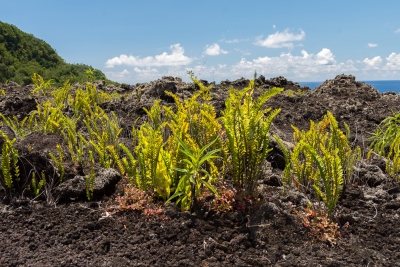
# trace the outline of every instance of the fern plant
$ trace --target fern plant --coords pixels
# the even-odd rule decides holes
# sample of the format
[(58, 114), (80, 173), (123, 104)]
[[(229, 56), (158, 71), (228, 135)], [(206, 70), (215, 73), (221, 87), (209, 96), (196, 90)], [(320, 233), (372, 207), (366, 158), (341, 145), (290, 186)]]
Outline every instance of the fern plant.
[(87, 198), (89, 201), (93, 198), (93, 194), (95, 186), (95, 171), (93, 166), (91, 169), (91, 170), (90, 174), (85, 176), (86, 194)]
[(34, 73), (32, 77), (32, 81), (34, 84), (34, 88), (31, 93), (32, 95), (41, 96), (46, 96), (48, 92), (49, 90), (50, 92), (52, 80), (45, 81), (39, 74), (35, 73)]
[[(322, 153), (322, 148), (329, 151), (331, 153), (337, 149), (338, 156), (339, 156), (344, 176), (345, 182), (350, 180), (352, 176), (355, 162), (361, 158), (361, 150), (358, 146), (352, 149), (349, 142), (350, 129), (346, 123), (343, 123), (347, 133), (341, 131), (337, 122), (332, 113), (329, 110), (321, 121), (317, 123), (310, 121), (310, 129), (307, 131), (301, 131), (293, 125), (292, 127), (294, 131), (293, 136), (295, 143), (299, 144), (295, 146), (291, 154), (289, 162), (286, 167), (292, 170), (292, 173), (286, 171), (285, 182), (290, 183), (289, 179), (293, 179), (296, 184), (305, 186), (309, 185), (309, 178), (314, 171), (315, 165), (312, 164), (311, 154), (305, 152), (304, 147), (300, 145), (300, 140), (303, 141), (314, 149), (318, 153)], [(285, 146), (281, 146), (283, 150), (285, 150)]]
[(28, 117), (26, 117), (20, 121), (19, 120), (15, 115), (11, 117), (7, 117), (0, 113), (0, 117), (5, 124), (14, 132), (15, 136), (22, 137), (20, 138), (25, 138), (29, 133), (29, 131), (25, 125), (28, 119)]
[(134, 157), (132, 153), (123, 143), (119, 144), (120, 148), (122, 149), (126, 156), (127, 157), (122, 157), (122, 163), (124, 167), (124, 173), (121, 175), (127, 175), (129, 184), (134, 184), (138, 185), (140, 181), (136, 180), (137, 176), (137, 169), (136, 171), (137, 162)]
[[(196, 84), (199, 90), (194, 93), (191, 98), (183, 101), (175, 94), (166, 91), (165, 93), (174, 99), (176, 106), (176, 112), (169, 107), (163, 107), (165, 114), (168, 131), (170, 135), (167, 141), (167, 150), (171, 152), (172, 165), (178, 168), (183, 168), (182, 161), (184, 155), (180, 149), (180, 145), (175, 137), (179, 137), (182, 140), (193, 150), (198, 150), (215, 140), (212, 146), (208, 148), (208, 151), (218, 149), (218, 153), (219, 158), (206, 164), (206, 168), (214, 179), (222, 176), (225, 171), (228, 157), (228, 152), (223, 145), (223, 133), (222, 126), (217, 118), (215, 110), (210, 102), (212, 98), (210, 95), (211, 86), (205, 86), (192, 77), (193, 82)], [(174, 188), (179, 181), (179, 173), (175, 173), (173, 182)]]
[(311, 179), (313, 180), (312, 186), (317, 194), (322, 200), (325, 204), (328, 211), (329, 216), (336, 205), (338, 201), (340, 194), (342, 190), (344, 181), (343, 176), (342, 164), (340, 156), (338, 155), (339, 149), (337, 148), (332, 152), (326, 149), (325, 149), (323, 145), (320, 145), (321, 153), (317, 153), (311, 145), (305, 144), (301, 144), (310, 154), (312, 158), (316, 164), (318, 168), (312, 175)]
[(139, 172), (137, 173), (138, 177), (137, 181), (139, 189), (144, 190), (150, 189), (155, 192), (164, 199), (168, 199), (171, 191), (171, 165), (167, 163), (170, 162), (170, 157), (169, 153), (165, 152), (163, 148), (163, 139), (160, 127), (164, 127), (164, 123), (155, 129), (146, 122), (145, 122), (137, 132), (138, 144), (135, 149), (137, 157), (138, 168)]
[(280, 93), (283, 89), (281, 88), (273, 88), (265, 92), (257, 100), (253, 100), (254, 83), (253, 79), (247, 87), (241, 91), (232, 88), (226, 103), (226, 107), (222, 114), (222, 119), (226, 132), (227, 139), (226, 143), (231, 159), (232, 173), (234, 182), (240, 189), (244, 189), (248, 194), (253, 194), (256, 182), (261, 176), (261, 166), (270, 150), (268, 149), (269, 139), (268, 132), (273, 119), (280, 111), (280, 109), (273, 110), (270, 108), (264, 109), (263, 106), (266, 101), (273, 96)]
[(284, 181), (287, 185), (293, 183), (300, 190), (307, 192), (313, 189), (317, 196), (321, 198), (326, 205), (330, 214), (337, 202), (344, 183), (349, 181), (352, 176), (355, 162), (360, 159), (361, 151), (359, 147), (352, 149), (349, 143), (349, 135), (350, 131), (349, 127), (345, 124), (346, 134), (341, 131), (335, 118), (329, 110), (322, 120), (317, 123), (310, 121), (310, 129), (307, 131), (301, 131), (293, 125), (295, 145), (290, 153), (279, 138), (275, 136), (284, 152), (286, 162), (286, 166), (284, 172)]
[(400, 111), (396, 113), (392, 112), (392, 116), (387, 117), (382, 121), (374, 132), (369, 139), (372, 141), (370, 147), (377, 153), (382, 156), (386, 157), (389, 151), (389, 147), (393, 144), (394, 140), (400, 135)]
[(64, 178), (65, 170), (64, 166), (63, 165), (63, 153), (61, 145), (57, 144), (58, 159), (53, 153), (49, 152), (49, 155), (53, 161), (57, 170), (59, 174), (59, 182), (62, 183)]
[(43, 171), (41, 174), (41, 179), (37, 180), (36, 179), (36, 175), (34, 171), (32, 172), (31, 185), (31, 190), (32, 190), (34, 195), (37, 196), (39, 195), (41, 190), (46, 184), (45, 174)]
[(18, 150), (12, 147), (16, 140), (16, 138), (10, 140), (4, 132), (0, 130), (0, 135), (4, 142), (2, 146), (1, 160), (0, 164), (1, 168), (0, 178), (0, 182), (4, 189), (7, 191), (14, 188), (14, 184), (19, 181), (19, 177), (20, 173), (18, 163)]
[(400, 112), (394, 113), (390, 116), (383, 120), (377, 128), (374, 133), (370, 138), (372, 141), (371, 145), (371, 149), (368, 155), (370, 155), (372, 151), (374, 151), (387, 159), (386, 164), (386, 171), (391, 178), (398, 180), (400, 179), (400, 118)]
[(68, 80), (62, 86), (56, 89), (52, 90), (51, 94), (54, 100), (54, 105), (57, 106), (61, 106), (65, 109), (69, 107), (73, 101), (73, 96), (72, 98), (71, 92), (72, 90), (71, 85)]
[(396, 180), (400, 180), (400, 133), (393, 141), (389, 149), (389, 153), (388, 154), (386, 164), (386, 170), (390, 177)]

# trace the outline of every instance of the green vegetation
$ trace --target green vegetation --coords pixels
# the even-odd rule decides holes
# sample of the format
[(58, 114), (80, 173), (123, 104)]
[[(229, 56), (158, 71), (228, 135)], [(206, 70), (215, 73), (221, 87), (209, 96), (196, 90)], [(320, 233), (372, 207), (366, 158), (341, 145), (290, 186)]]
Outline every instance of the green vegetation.
[(271, 97), (283, 91), (281, 88), (273, 88), (267, 91), (259, 97), (257, 101), (254, 101), (252, 96), (254, 89), (254, 80), (252, 80), (247, 88), (240, 91), (232, 89), (226, 104), (226, 108), (223, 112), (222, 120), (226, 131), (227, 139), (227, 148), (231, 157), (231, 162), (234, 184), (240, 188), (250, 194), (254, 191), (255, 184), (261, 175), (262, 165), (269, 151), (268, 145), (269, 141), (268, 132), (273, 119), (280, 111), (280, 108), (271, 112), (271, 108), (263, 109), (263, 104)]
[[(212, 159), (219, 158), (213, 155), (221, 150), (217, 149), (210, 151), (204, 155), (205, 151), (218, 139), (216, 139), (202, 148), (198, 151), (194, 151), (178, 137), (176, 138), (181, 146), (180, 151), (188, 157), (182, 160), (186, 163), (185, 169), (175, 168), (176, 171), (183, 173), (183, 177), (182, 175), (174, 195), (170, 199), (178, 197), (177, 203), (182, 202), (182, 208), (188, 208), (190, 203), (189, 198), (191, 196), (191, 203), (194, 204), (200, 196), (201, 192), (201, 186), (204, 185), (209, 189), (215, 194), (217, 194), (216, 190), (207, 180), (212, 177), (207, 170), (203, 166)], [(190, 193), (188, 195), (188, 190)]]
[(13, 146), (17, 138), (10, 140), (4, 132), (0, 130), (0, 138), (2, 138), (4, 143), (3, 143), (1, 151), (1, 160), (0, 164), (1, 168), (0, 179), (0, 183), (6, 191), (10, 191), (15, 185), (15, 183), (19, 181), (19, 176), (18, 155), (18, 151)]
[(284, 180), (286, 184), (294, 184), (300, 190), (307, 192), (312, 188), (316, 194), (325, 203), (329, 215), (336, 205), (343, 187), (344, 183), (349, 181), (352, 176), (355, 161), (360, 159), (361, 151), (359, 147), (352, 149), (348, 141), (350, 131), (349, 127), (345, 124), (346, 134), (341, 131), (335, 118), (329, 110), (322, 120), (318, 123), (310, 122), (310, 128), (306, 133), (293, 126), (294, 132), (294, 140), (296, 144), (293, 149), (293, 151), (289, 153), (277, 136), (275, 136), (284, 152), (287, 164), (284, 173)]
[[(68, 80), (59, 87), (51, 89), (49, 83), (38, 74), (33, 74), (34, 88), (31, 93), (36, 99), (38, 107), (25, 118), (0, 116), (0, 123), (12, 129), (17, 138), (24, 138), (33, 131), (59, 135), (66, 141), (63, 148), (60, 143), (53, 152), (48, 154), (55, 171), (56, 185), (63, 182), (65, 174), (64, 163), (66, 158), (83, 170), (91, 170), (86, 173), (86, 197), (92, 200), (96, 175), (96, 167), (115, 168), (127, 179), (131, 197), (145, 196), (149, 199), (161, 200), (165, 202), (175, 201), (184, 210), (193, 209), (206, 196), (214, 195), (210, 208), (219, 211), (232, 210), (236, 198), (255, 197), (257, 180), (262, 179), (262, 166), (269, 152), (269, 127), (281, 109), (264, 108), (264, 104), (273, 96), (282, 92), (282, 88), (272, 88), (261, 94), (257, 99), (253, 98), (254, 80), (243, 90), (231, 89), (220, 119), (211, 103), (211, 87), (205, 86), (193, 79), (199, 89), (188, 99), (183, 101), (177, 94), (166, 92), (175, 102), (175, 107), (163, 106), (157, 100), (149, 110), (145, 109), (147, 120), (138, 128), (132, 128), (132, 146), (122, 143), (119, 119), (115, 113), (103, 111), (102, 104), (122, 96), (104, 92), (88, 81), (84, 87), (73, 89)], [(345, 123), (343, 133), (334, 116), (329, 111), (319, 123), (311, 122), (309, 131), (301, 131), (294, 126), (294, 145), (289, 150), (278, 137), (274, 136), (282, 148), (287, 163), (284, 172), (284, 183), (310, 194), (324, 202), (328, 217), (332, 214), (344, 185), (351, 180), (355, 163), (361, 156), (360, 147), (352, 148), (349, 143), (350, 129)], [(387, 173), (398, 180), (400, 169), (400, 154), (399, 113), (383, 121), (373, 136), (372, 147), (387, 158)], [(2, 141), (0, 183), (8, 193), (12, 192), (20, 178), (18, 151), (14, 148), (15, 139), (11, 140), (0, 130)], [(25, 184), (28, 191), (35, 196), (39, 195), (50, 178), (47, 174), (29, 169), (29, 180)], [(125, 208), (132, 205), (127, 195), (123, 200)], [(94, 72), (90, 70), (85, 73), (91, 77)]]
[(397, 112), (382, 121), (373, 134), (369, 140), (372, 140), (370, 153), (368, 153), (368, 158), (373, 151), (386, 158), (386, 171), (393, 179), (400, 180), (400, 112)]
[[(145, 109), (148, 119), (137, 129), (132, 129), (133, 150), (128, 149), (126, 145), (120, 142), (121, 127), (115, 112), (106, 113), (99, 105), (121, 96), (108, 94), (98, 89), (91, 83), (86, 83), (84, 87), (73, 90), (69, 82), (65, 82), (61, 87), (50, 90), (49, 83), (38, 74), (33, 74), (34, 88), (31, 93), (37, 100), (37, 109), (24, 118), (1, 116), (2, 121), (12, 129), (20, 139), (32, 132), (52, 133), (63, 137), (67, 146), (64, 152), (60, 144), (56, 147), (57, 153), (48, 153), (56, 172), (56, 184), (63, 183), (65, 172), (63, 163), (65, 156), (83, 169), (92, 169), (91, 173), (86, 173), (87, 199), (92, 198), (95, 175), (93, 170), (95, 165), (107, 168), (114, 168), (127, 178), (130, 184), (140, 190), (150, 192), (156, 197), (165, 201), (177, 201), (183, 210), (191, 209), (203, 194), (218, 194), (215, 185), (231, 173), (235, 173), (235, 185), (241, 190), (245, 189), (247, 194), (252, 194), (256, 180), (261, 178), (258, 166), (264, 161), (268, 150), (268, 130), (273, 118), (279, 110), (270, 113), (270, 109), (263, 109), (262, 106), (268, 99), (282, 90), (274, 88), (268, 91), (257, 100), (253, 100), (252, 93), (254, 86), (253, 80), (243, 92), (233, 89), (222, 118), (218, 119), (211, 103), (210, 87), (205, 86), (193, 79), (199, 90), (183, 102), (176, 94), (165, 92), (175, 100), (176, 108), (161, 106), (159, 101), (155, 102), (150, 110)], [(13, 179), (18, 177), (17, 152), (12, 149), (12, 141), (7, 141), (4, 146), (3, 161), (4, 185), (11, 189)], [(29, 189), (34, 196), (39, 194), (45, 183), (43, 176), (40, 181), (32, 174)], [(228, 141), (231, 134), (234, 142)], [(242, 133), (235, 136), (234, 132)], [(245, 175), (239, 175), (242, 170)], [(226, 166), (232, 166), (232, 170)]]
[[(92, 67), (82, 64), (68, 64), (60, 57), (52, 47), (45, 42), (35, 37), (31, 34), (24, 33), (16, 27), (6, 23), (0, 22), (0, 82), (5, 83), (8, 81), (13, 81), (23, 85), (32, 84), (31, 76), (36, 72), (46, 80), (52, 79), (52, 83), (59, 86), (68, 80), (72, 83), (78, 82), (83, 83), (87, 79), (85, 71)], [(93, 70), (93, 79), (98, 80), (104, 80), (110, 82), (100, 70)]]

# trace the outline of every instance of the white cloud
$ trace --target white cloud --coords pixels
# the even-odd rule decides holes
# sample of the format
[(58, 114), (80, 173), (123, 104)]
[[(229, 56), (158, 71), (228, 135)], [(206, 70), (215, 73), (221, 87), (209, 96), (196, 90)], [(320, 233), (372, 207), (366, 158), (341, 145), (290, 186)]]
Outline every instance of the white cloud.
[(151, 68), (141, 69), (137, 67), (135, 67), (134, 70), (135, 73), (139, 73), (143, 75), (143, 74), (147, 75), (145, 74), (153, 74), (158, 73), (158, 70), (154, 68)]
[(396, 34), (400, 33), (400, 28), (395, 31)]
[(310, 55), (304, 50), (301, 51), (301, 52), (303, 56), (304, 59), (305, 57), (305, 59), (309, 57)]
[(276, 29), (276, 25), (272, 25), (272, 28), (275, 29)]
[(173, 53), (169, 54), (165, 52), (160, 55), (150, 56), (143, 58), (132, 56), (128, 56), (123, 54), (118, 57), (115, 57), (111, 59), (108, 59), (105, 65), (106, 68), (112, 68), (117, 65), (122, 65), (143, 67), (162, 66), (180, 66), (189, 64), (194, 60), (184, 55), (184, 49), (179, 44), (175, 44), (170, 46), (171, 52)]
[(130, 79), (130, 72), (126, 69), (122, 70), (124, 71), (118, 72), (105, 72), (105, 73), (107, 77), (108, 78), (115, 81), (122, 82), (128, 82)]
[(387, 60), (386, 69), (393, 70), (399, 70), (400, 68), (400, 54), (392, 53), (385, 59)]
[(267, 38), (263, 40), (260, 37), (255, 43), (256, 45), (263, 46), (269, 48), (277, 48), (286, 47), (291, 48), (294, 46), (292, 42), (295, 41), (300, 41), (304, 39), (305, 37), (305, 33), (302, 29), (300, 33), (301, 34), (295, 34), (291, 33), (286, 29), (285, 31), (281, 32), (277, 32), (268, 36)]
[(378, 46), (378, 44), (374, 43), (368, 43), (368, 47), (373, 48)]
[(367, 65), (368, 68), (371, 68), (376, 69), (380, 67), (378, 66), (380, 66), (382, 62), (382, 58), (379, 56), (375, 56), (377, 57), (371, 58), (373, 59), (365, 58), (363, 62)]
[(211, 56), (215, 56), (221, 54), (227, 54), (228, 52), (220, 48), (220, 46), (218, 44), (214, 43), (214, 44), (206, 46), (206, 50), (203, 52), (207, 55)]
[(335, 64), (334, 56), (330, 50), (331, 49), (323, 48), (317, 55), (317, 60), (318, 64), (323, 65), (330, 65)]
[(256, 69), (258, 73), (262, 73), (267, 76), (282, 75), (299, 78), (310, 77), (314, 78), (321, 74), (328, 73), (335, 74), (358, 70), (354, 65), (354, 61), (349, 61), (337, 64), (332, 53), (328, 48), (324, 48), (318, 54), (310, 54), (304, 50), (301, 52), (302, 56), (296, 56), (289, 53), (283, 53), (279, 56), (275, 57), (259, 57), (250, 61), (242, 58), (240, 62), (231, 67), (231, 76), (241, 76), (246, 75), (250, 78)]
[(112, 74), (113, 77), (122, 78), (126, 77), (129, 73), (130, 72), (126, 69), (125, 69), (121, 72), (113, 72), (109, 74)]

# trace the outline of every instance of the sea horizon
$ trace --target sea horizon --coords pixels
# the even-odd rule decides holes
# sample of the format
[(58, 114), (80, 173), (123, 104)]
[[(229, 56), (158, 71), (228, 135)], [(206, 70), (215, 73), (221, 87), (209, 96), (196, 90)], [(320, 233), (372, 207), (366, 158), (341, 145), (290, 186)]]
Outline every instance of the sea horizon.
[[(359, 81), (373, 86), (374, 87), (381, 93), (387, 92), (391, 92), (400, 93), (400, 80), (371, 80), (369, 81), (365, 80), (361, 80)], [(313, 82), (297, 82), (302, 86), (307, 86), (312, 89), (314, 89), (318, 86), (324, 83), (325, 81), (315, 81)]]

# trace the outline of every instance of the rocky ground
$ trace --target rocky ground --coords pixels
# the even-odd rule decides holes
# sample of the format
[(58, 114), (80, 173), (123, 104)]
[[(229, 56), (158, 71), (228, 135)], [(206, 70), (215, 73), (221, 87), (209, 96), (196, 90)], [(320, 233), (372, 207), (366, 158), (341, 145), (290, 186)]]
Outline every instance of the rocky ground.
[[(111, 214), (107, 212), (115, 203), (115, 196), (120, 193), (123, 180), (115, 170), (99, 168), (96, 178), (95, 201), (84, 201), (83, 175), (84, 171), (71, 164), (67, 169), (66, 181), (59, 187), (37, 199), (6, 199), (1, 191), (3, 202), (0, 206), (0, 266), (345, 266), (400, 266), (400, 184), (389, 180), (385, 173), (384, 162), (378, 157), (358, 163), (352, 182), (347, 184), (335, 211), (334, 218), (340, 228), (335, 242), (329, 242), (318, 239), (318, 234), (305, 224), (301, 217), (308, 202), (314, 200), (293, 189), (282, 187), (280, 181), (284, 162), (276, 149), (268, 159), (266, 176), (259, 184), (259, 202), (247, 203), (247, 209), (224, 213), (193, 214), (179, 211), (173, 203), (165, 206), (159, 216), (144, 216), (135, 211)], [(400, 110), (400, 96), (393, 93), (380, 94), (374, 87), (358, 81), (353, 76), (339, 75), (334, 79), (328, 80), (313, 91), (280, 77), (267, 80), (261, 76), (256, 81), (258, 94), (271, 87), (285, 87), (285, 92), (269, 100), (266, 105), (283, 110), (275, 119), (271, 130), (287, 142), (292, 142), (292, 124), (301, 129), (308, 129), (309, 120), (319, 121), (328, 109), (334, 114), (340, 124), (347, 122), (352, 130), (351, 138), (352, 144), (361, 146), (365, 153), (369, 144), (368, 136), (384, 118)], [(118, 92), (126, 96), (103, 105), (104, 110), (115, 112), (119, 116), (124, 132), (123, 138), (129, 139), (131, 127), (141, 122), (144, 114), (143, 107), (150, 107), (155, 99), (161, 99), (164, 105), (173, 105), (173, 100), (164, 93), (164, 89), (175, 93), (186, 99), (197, 89), (193, 84), (183, 83), (179, 78), (165, 77), (160, 80), (145, 84), (115, 86), (105, 86), (102, 82), (97, 83), (98, 87), (109, 92)], [(35, 165), (38, 171), (51, 172), (48, 156), (48, 151), (55, 151), (55, 145), (64, 142), (60, 136), (34, 133), (16, 143), (23, 162)], [(10, 84), (0, 86), (6, 96), (0, 95), (0, 113), (7, 116), (14, 115), (23, 117), (36, 108), (35, 99), (28, 94), (33, 87)], [(213, 103), (218, 112), (222, 111), (229, 87), (244, 88), (249, 80), (240, 79), (234, 82), (226, 81), (212, 87)], [(12, 137), (13, 132), (3, 126), (2, 130)]]

